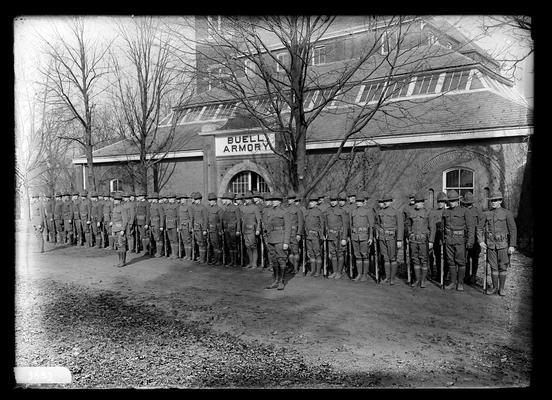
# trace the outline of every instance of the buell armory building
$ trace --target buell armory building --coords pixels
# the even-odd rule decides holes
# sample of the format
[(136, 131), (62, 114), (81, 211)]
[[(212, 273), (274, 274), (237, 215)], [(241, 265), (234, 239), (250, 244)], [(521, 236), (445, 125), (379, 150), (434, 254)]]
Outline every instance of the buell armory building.
[[(532, 110), (513, 87), (513, 83), (500, 75), (498, 64), (476, 45), (463, 43), (466, 38), (448, 25), (445, 34), (442, 23), (431, 19), (417, 22), (416, 34), (443, 55), (428, 59), (423, 69), (405, 79), (397, 70), (397, 86), (388, 100), (391, 107), (384, 113), (376, 114), (359, 133), (350, 138), (345, 145), (344, 157), (316, 187), (317, 194), (332, 191), (368, 191), (373, 202), (383, 190), (393, 192), (396, 208), (408, 203), (408, 194), (422, 189), (427, 192), (427, 207), (433, 207), (438, 192), (455, 189), (461, 194), (471, 191), (478, 205), (486, 210), (489, 193), (498, 190), (503, 191), (505, 207), (513, 211), (518, 226), (519, 248), (531, 246), (533, 224), (530, 173), (531, 160)], [(168, 152), (160, 163), (173, 172), (161, 192), (189, 193), (199, 191), (206, 197), (207, 193), (258, 191), (263, 192), (289, 189), (281, 159), (271, 151), (268, 140), (275, 146), (282, 146), (276, 133), (267, 133), (251, 118), (241, 112), (236, 100), (209, 82), (198, 82), (198, 95), (189, 102), (176, 123), (174, 139)], [(313, 174), (334, 154), (351, 122), (349, 106), (374, 103), (383, 89), (381, 79), (388, 71), (383, 70), (371, 80), (356, 82), (342, 99), (333, 103), (309, 127), (307, 134), (308, 175)], [(100, 191), (136, 190), (135, 184), (123, 166), (139, 159), (138, 152), (125, 139), (94, 152), (94, 163)], [(324, 52), (314, 67), (330, 69), (339, 67), (346, 52), (338, 49), (363, 38), (362, 25), (356, 25), (354, 17), (336, 23), (336, 28), (325, 33), (328, 39), (320, 41)], [(305, 109), (314, 108), (323, 97), (322, 89), (313, 89), (305, 96)], [(81, 157), (72, 160), (79, 170), (79, 187), (86, 187), (86, 159)], [(171, 113), (159, 125), (160, 134), (168, 132), (173, 118)], [(408, 116), (403, 117), (404, 105), (408, 105)], [(264, 99), (258, 99), (258, 106), (262, 108)], [(202, 28), (198, 22), (198, 36)]]

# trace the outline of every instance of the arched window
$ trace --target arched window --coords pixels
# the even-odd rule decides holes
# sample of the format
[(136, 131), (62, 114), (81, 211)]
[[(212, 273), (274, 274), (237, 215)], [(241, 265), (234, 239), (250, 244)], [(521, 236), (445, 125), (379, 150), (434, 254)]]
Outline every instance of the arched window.
[(263, 193), (269, 193), (269, 188), (262, 176), (252, 171), (242, 171), (235, 175), (231, 180), (228, 185), (227, 190), (234, 193), (243, 193), (247, 191), (257, 191)]
[(123, 184), (122, 180), (118, 179), (114, 179), (110, 180), (110, 192), (122, 192), (123, 190)]
[(443, 188), (446, 194), (448, 190), (456, 190), (462, 197), (468, 192), (474, 193), (474, 174), (472, 170), (468, 169), (458, 168), (453, 168), (455, 169), (450, 169), (443, 172)]

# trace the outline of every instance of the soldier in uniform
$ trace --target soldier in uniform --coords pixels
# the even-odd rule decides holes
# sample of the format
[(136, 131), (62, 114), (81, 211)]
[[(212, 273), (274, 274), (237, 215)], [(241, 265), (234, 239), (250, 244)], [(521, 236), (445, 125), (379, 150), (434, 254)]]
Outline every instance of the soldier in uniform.
[[(260, 214), (261, 220), (261, 225), (259, 229), (261, 233), (257, 241), (257, 253), (260, 260), (264, 251), (265, 260), (267, 256), (266, 245), (266, 241), (265, 241), (262, 233), (263, 231), (262, 227), (263, 221), (263, 215), (266, 207), (264, 203), (264, 195), (257, 191), (253, 191), (253, 203), (258, 209)], [(261, 253), (261, 249), (264, 245), (264, 249)], [(263, 261), (259, 262), (262, 266)], [(258, 264), (256, 260), (256, 265)]]
[(405, 243), (403, 255), (404, 255), (404, 262), (406, 266), (412, 270), (413, 266), (413, 262), (412, 258), (410, 245), (409, 241), (409, 237), (410, 233), (407, 224), (409, 220), (409, 214), (414, 210), (415, 206), (415, 194), (410, 192), (409, 196), (409, 201), (407, 205), (403, 209), (403, 219), (405, 224), (404, 229), (404, 243)]
[(129, 250), (132, 254), (133, 253), (137, 252), (138, 244), (136, 240), (137, 236), (136, 221), (136, 195), (134, 191), (129, 191), (129, 198), (127, 204), (129, 216), (128, 223), (127, 239)]
[(472, 249), (475, 235), (475, 227), (473, 223), (473, 219), (469, 217), (468, 213), (465, 208), (459, 206), (459, 195), (455, 190), (451, 190), (447, 195), (450, 208), (443, 212), (443, 225), (446, 256), (451, 276), (451, 282), (444, 288), (448, 290), (456, 288), (459, 291), (463, 291), (463, 282), (465, 273), (466, 249)]
[(310, 266), (310, 271), (309, 276), (316, 277), (320, 276), (323, 261), (322, 260), (322, 241), (324, 237), (325, 227), (325, 222), (323, 213), (318, 206), (318, 195), (313, 194), (308, 197), (308, 207), (304, 214), (304, 231), (306, 242), (306, 254), (309, 260)]
[(150, 207), (150, 230), (151, 234), (150, 251), (150, 255), (155, 255), (155, 257), (161, 257), (163, 250), (163, 240), (164, 212), (162, 205), (158, 201), (159, 196), (157, 192), (153, 192), (148, 198), (151, 202)]
[(50, 194), (46, 194), (46, 201), (44, 210), (46, 225), (47, 223), (48, 237), (48, 241), (53, 244), (55, 241), (56, 230), (55, 229), (54, 217), (55, 201)]
[(230, 255), (230, 266), (233, 267), (237, 266), (238, 254), (237, 256), (238, 248), (238, 240), (240, 235), (239, 222), (241, 219), (241, 213), (239, 209), (232, 201), (234, 194), (228, 192), (223, 195), (222, 200), (223, 205), (221, 215), (221, 221), (225, 244)]
[[(444, 192), (439, 192), (437, 195), (437, 208), (430, 211), (430, 217), (435, 225), (435, 239), (432, 247), (434, 252), (430, 252), (430, 260), (437, 268), (432, 268), (433, 278), (435, 280), (440, 280), (441, 268), (442, 247), (444, 236), (442, 218), (446, 203), (448, 200)], [(448, 271), (446, 264), (442, 275), (447, 276)], [(446, 262), (446, 257), (442, 260)]]
[(251, 191), (248, 191), (244, 197), (245, 203), (241, 210), (241, 220), (243, 240), (244, 245), (247, 252), (248, 263), (244, 268), (252, 269), (257, 267), (256, 263), (257, 261), (257, 249), (256, 238), (260, 235), (261, 221), (260, 213), (258, 207), (252, 203), (253, 195)]
[(150, 202), (146, 200), (146, 195), (144, 191), (137, 192), (137, 200), (135, 204), (135, 215), (136, 233), (137, 249), (139, 252), (141, 247), (141, 255), (149, 254), (149, 240), (150, 210)]
[(411, 248), (411, 257), (415, 274), (415, 280), (411, 286), (414, 287), (419, 286), (424, 289), (427, 274), (428, 264), (428, 250), (432, 250), (435, 237), (436, 227), (429, 211), (425, 209), (424, 196), (423, 192), (418, 192), (415, 196), (415, 208), (409, 211), (407, 225), (409, 232), (409, 241)]
[(517, 242), (517, 227), (512, 212), (502, 207), (502, 193), (496, 192), (489, 198), (491, 209), (485, 213), (482, 222), (478, 228), (478, 234), (481, 248), (487, 251), (487, 259), (491, 269), (491, 277), (493, 285), (492, 289), (487, 289), (487, 294), (492, 295), (497, 293), (501, 296), (505, 296), (505, 284), (507, 276), (507, 270), (510, 263), (510, 255), (515, 252), (515, 246)]
[(119, 261), (116, 267), (124, 267), (126, 264), (126, 250), (127, 252), (125, 233), (127, 231), (127, 227), (128, 219), (127, 221), (128, 212), (125, 206), (121, 202), (122, 197), (120, 193), (116, 193), (114, 197), (114, 202), (112, 212), (112, 234), (116, 241), (116, 250), (118, 254)]
[(76, 190), (72, 194), (70, 201), (72, 204), (73, 214), (72, 218), (73, 222), (72, 227), (72, 233), (71, 240), (70, 244), (82, 246), (84, 242), (83, 232), (80, 217), (80, 209), (79, 204), (80, 206), (79, 194)]
[(180, 198), (180, 203), (178, 211), (178, 218), (179, 224), (178, 233), (180, 236), (182, 245), (184, 249), (185, 256), (183, 258), (186, 260), (192, 260), (192, 233), (193, 235), (192, 227), (193, 211), (191, 207), (188, 203), (189, 195), (183, 194)]
[(369, 250), (373, 240), (374, 215), (370, 209), (365, 206), (365, 200), (362, 194), (358, 196), (354, 196), (356, 203), (355, 208), (351, 210), (350, 217), (350, 223), (352, 247), (356, 265), (357, 275), (353, 280), (356, 281), (366, 281), (369, 264)]
[(397, 251), (402, 248), (404, 233), (404, 213), (391, 206), (393, 198), (390, 194), (386, 193), (379, 198), (379, 209), (376, 214), (375, 221), (375, 226), (377, 231), (378, 243), (381, 255), (384, 261), (384, 268), (386, 277), (380, 282), (384, 283), (387, 282), (393, 286), (397, 270)]
[(346, 238), (346, 234), (349, 229), (347, 216), (338, 205), (338, 199), (339, 197), (337, 193), (330, 193), (330, 205), (323, 214), (324, 216), (324, 224), (326, 227), (326, 234), (328, 255), (331, 261), (333, 273), (327, 277), (329, 278), (340, 279), (344, 265), (344, 261), (346, 254), (347, 243)]
[(299, 243), (301, 243), (304, 226), (304, 218), (303, 213), (296, 203), (297, 195), (293, 192), (289, 192), (287, 196), (288, 200), (288, 205), (284, 208), (290, 217), (291, 229), (291, 233), (289, 245), (290, 251), (289, 249), (288, 256), (293, 266), (293, 273), (298, 275), (300, 260)]
[[(167, 194), (168, 202), (164, 207), (165, 221), (165, 228), (168, 241), (167, 245), (170, 247), (170, 258), (176, 259), (178, 254), (177, 245), (178, 247), (177, 229), (179, 225), (178, 217), (180, 205), (176, 201), (176, 194), (172, 193)], [(169, 252), (169, 249), (167, 249), (167, 256)]]
[[(208, 200), (209, 206), (207, 207), (208, 213), (208, 245), (210, 245), (211, 249), (207, 248), (207, 260), (209, 261), (209, 265), (222, 265), (222, 246), (220, 237), (222, 234), (222, 209), (218, 206), (217, 201), (218, 199), (216, 193), (208, 193)], [(211, 250), (212, 252), (212, 258), (209, 260)]]
[(108, 246), (111, 250), (115, 250), (114, 238), (112, 234), (112, 221), (111, 221), (113, 205), (110, 193), (104, 196), (103, 209), (102, 207), (103, 215), (103, 222), (104, 248)]
[(281, 194), (275, 192), (269, 196), (272, 201), (272, 208), (268, 209), (266, 217), (265, 233), (267, 237), (269, 255), (273, 269), (274, 282), (265, 288), (270, 289), (276, 288), (279, 290), (283, 290), (285, 286), (285, 272), (287, 256), (287, 252), (289, 247), (291, 231), (291, 227), (290, 214), (281, 205), (283, 198)]
[(33, 194), (31, 204), (31, 221), (34, 231), (34, 233), (38, 243), (38, 247), (40, 248), (40, 253), (44, 253), (44, 241), (43, 234), (45, 223), (46, 216), (45, 218), (44, 208), (39, 198), (39, 194)]
[(56, 195), (54, 210), (54, 222), (56, 234), (56, 245), (60, 246), (64, 243), (65, 239), (63, 221), (64, 223), (63, 216), (63, 210), (64, 204), (63, 199), (63, 195), (61, 192), (57, 192)]
[(80, 216), (79, 221), (75, 221), (75, 224), (78, 228), (79, 236), (82, 236), (79, 240), (79, 245), (83, 245), (82, 240), (84, 235), (84, 241), (87, 247), (92, 247), (91, 229), (90, 224), (91, 224), (90, 213), (90, 199), (88, 199), (88, 193), (86, 189), (81, 192), (81, 197), (79, 201), (73, 206), (76, 207), (75, 214)]
[(207, 264), (207, 246), (206, 239), (208, 227), (208, 212), (207, 207), (203, 204), (201, 204), (202, 195), (198, 191), (193, 193), (192, 211), (193, 219), (192, 221), (193, 225), (194, 237), (199, 250), (199, 262), (203, 264)]
[[(346, 221), (347, 229), (346, 227), (345, 233), (346, 245), (343, 251), (343, 259), (344, 267), (345, 271), (349, 271), (349, 263), (353, 263), (353, 256), (351, 247), (350, 234), (350, 212), (349, 205), (347, 202), (347, 193), (343, 191), (338, 194), (338, 205), (341, 210), (343, 214), (343, 217)], [(348, 277), (352, 280), (352, 275)]]
[(468, 284), (475, 284), (477, 273), (479, 256), (481, 252), (480, 241), (478, 234), (479, 228), (483, 221), (483, 213), (481, 209), (473, 204), (474, 202), (473, 194), (469, 191), (461, 201), (461, 205), (466, 208), (473, 222), (475, 229), (475, 236), (473, 248), (467, 250), (466, 266), (468, 273), (465, 278), (464, 282)]
[(91, 231), (90, 236), (90, 243), (94, 242), (94, 247), (99, 248), (101, 247), (101, 228), (103, 213), (103, 204), (98, 199), (98, 193), (93, 190), (90, 194), (89, 212), (90, 226)]
[(62, 208), (63, 230), (63, 243), (67, 243), (72, 244), (73, 242), (73, 219), (74, 215), (73, 204), (70, 198), (70, 194), (68, 191), (64, 193), (62, 203)]

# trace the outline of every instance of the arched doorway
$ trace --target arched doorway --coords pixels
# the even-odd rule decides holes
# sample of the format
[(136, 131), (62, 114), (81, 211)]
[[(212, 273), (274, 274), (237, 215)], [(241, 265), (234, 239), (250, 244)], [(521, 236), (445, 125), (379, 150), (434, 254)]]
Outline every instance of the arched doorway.
[(263, 177), (257, 173), (253, 171), (249, 170), (245, 170), (240, 172), (233, 176), (227, 186), (226, 190), (233, 193), (243, 193), (247, 191), (257, 191), (263, 193), (267, 193), (270, 191), (268, 185)]

